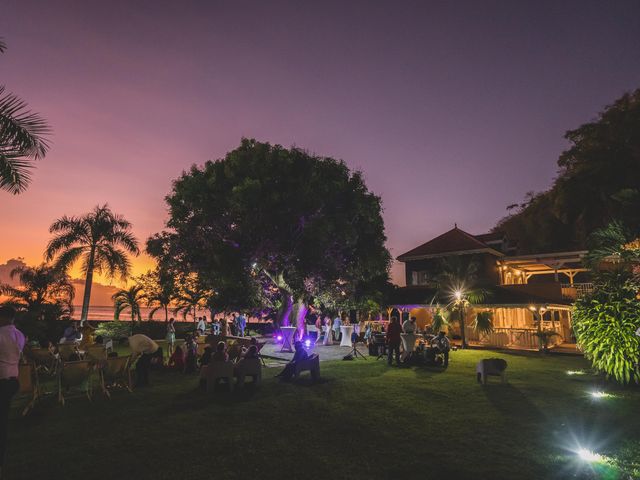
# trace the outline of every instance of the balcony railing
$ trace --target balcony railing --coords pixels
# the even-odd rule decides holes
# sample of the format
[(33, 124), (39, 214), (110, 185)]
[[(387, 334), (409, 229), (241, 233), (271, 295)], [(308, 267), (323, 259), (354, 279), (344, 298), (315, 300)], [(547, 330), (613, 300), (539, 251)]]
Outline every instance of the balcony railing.
[(592, 292), (594, 287), (593, 288), (593, 283), (574, 283), (573, 285), (569, 284), (561, 284), (562, 293), (563, 297), (569, 299), (576, 299), (581, 297)]

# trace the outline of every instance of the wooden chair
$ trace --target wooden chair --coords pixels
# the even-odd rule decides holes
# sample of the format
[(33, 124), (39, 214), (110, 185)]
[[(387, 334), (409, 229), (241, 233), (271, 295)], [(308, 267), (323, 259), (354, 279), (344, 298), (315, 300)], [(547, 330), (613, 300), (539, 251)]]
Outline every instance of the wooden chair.
[(235, 372), (237, 379), (237, 387), (243, 387), (246, 376), (252, 377), (255, 385), (258, 386), (261, 382), (262, 377), (261, 366), (261, 362), (259, 358), (246, 358), (240, 360), (236, 365)]
[(29, 401), (23, 410), (21, 415), (26, 416), (33, 407), (40, 396), (40, 388), (38, 374), (36, 365), (33, 363), (20, 364), (18, 377), (19, 385), (19, 395), (28, 397)]
[(121, 357), (108, 357), (102, 364), (102, 368), (100, 368), (100, 378), (102, 390), (105, 395), (110, 398), (109, 388), (123, 388), (132, 393), (132, 382), (130, 364), (131, 356), (123, 356)]
[(61, 361), (67, 361), (70, 357), (72, 354), (76, 352), (77, 345), (74, 343), (66, 343), (62, 344), (57, 345)]
[(229, 390), (233, 391), (234, 365), (232, 362), (211, 361), (207, 366), (205, 376), (206, 374), (206, 388), (207, 392), (212, 392), (214, 389), (216, 384), (219, 379), (225, 379), (229, 386)]
[(67, 391), (72, 388), (77, 387), (86, 394), (87, 398), (91, 401), (92, 386), (91, 385), (91, 376), (93, 369), (93, 362), (86, 360), (80, 360), (82, 361), (64, 362), (58, 375), (58, 398), (60, 403), (64, 406), (65, 402), (63, 391)]
[(107, 348), (104, 346), (106, 345), (98, 344), (87, 345), (85, 352), (85, 359), (89, 360), (98, 361), (102, 361), (107, 359)]
[(313, 380), (319, 379), (320, 375), (320, 370), (319, 357), (317, 354), (313, 354), (305, 360), (299, 361), (295, 363), (294, 377), (298, 378), (301, 372), (305, 371), (309, 371)]
[(25, 349), (26, 356), (33, 361), (37, 370), (48, 375), (51, 375), (55, 373), (59, 360), (46, 348), (30, 348), (28, 351)]

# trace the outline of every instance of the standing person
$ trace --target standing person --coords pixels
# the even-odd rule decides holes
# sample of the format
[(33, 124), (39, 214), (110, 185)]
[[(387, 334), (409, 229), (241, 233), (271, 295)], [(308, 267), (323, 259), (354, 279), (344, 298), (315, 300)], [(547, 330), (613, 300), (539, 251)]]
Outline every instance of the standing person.
[(388, 365), (392, 364), (393, 353), (395, 352), (396, 364), (400, 366), (400, 349), (401, 337), (402, 329), (399, 323), (398, 317), (393, 316), (391, 321), (387, 327), (386, 338), (388, 349), (388, 358), (387, 356)]
[(229, 325), (226, 319), (226, 318), (221, 321), (221, 334), (224, 338), (225, 337), (229, 336)]
[(317, 315), (316, 318), (315, 322), (316, 336), (315, 344), (317, 344), (322, 340), (324, 336), (323, 329), (322, 315)]
[(214, 335), (220, 335), (221, 331), (220, 321), (218, 319), (214, 319), (213, 318), (211, 328), (213, 336)]
[(403, 323), (402, 328), (404, 333), (407, 334), (411, 334), (415, 333), (416, 327), (416, 317), (410, 317), (412, 318), (408, 319)]
[(205, 317), (199, 317), (198, 320), (197, 327), (197, 331), (200, 336), (204, 335), (204, 334), (206, 330), (206, 320), (203, 318)]
[(197, 344), (195, 340), (191, 335), (187, 335), (185, 345), (186, 350), (185, 361), (185, 366), (184, 373), (192, 373), (196, 371), (197, 367)]
[(332, 327), (334, 335), (334, 339), (337, 341), (341, 340), (340, 339), (340, 328), (342, 324), (342, 322), (339, 315), (336, 315), (336, 316), (333, 321), (333, 325)]
[(245, 316), (241, 311), (240, 314), (237, 318), (237, 327), (238, 335), (242, 337), (246, 336), (245, 335), (245, 331), (247, 320)]
[(64, 330), (63, 337), (61, 338), (59, 343), (73, 343), (81, 341), (82, 336), (75, 321), (73, 322)]
[(331, 320), (329, 316), (326, 316), (325, 319), (323, 329), (324, 338), (323, 345), (332, 345), (331, 332)]
[(147, 386), (149, 383), (149, 373), (151, 366), (153, 355), (159, 348), (158, 344), (147, 336), (142, 334), (136, 334), (128, 337), (129, 346), (133, 354), (132, 358), (137, 360), (135, 369), (136, 377), (136, 387), (141, 386)]
[(236, 336), (237, 334), (237, 320), (236, 315), (237, 314), (233, 313), (231, 319), (231, 320), (228, 324), (229, 329), (232, 336)]
[(167, 325), (166, 339), (168, 344), (168, 353), (170, 357), (173, 353), (175, 341), (175, 335), (176, 331), (175, 326), (175, 321), (173, 317), (171, 317)]
[(19, 388), (18, 380), (20, 355), (25, 344), (25, 337), (19, 330), (15, 328), (14, 323), (16, 313), (14, 308), (10, 306), (0, 306), (0, 478), (2, 475), (7, 444), (8, 424), (9, 412), (12, 398), (17, 392)]

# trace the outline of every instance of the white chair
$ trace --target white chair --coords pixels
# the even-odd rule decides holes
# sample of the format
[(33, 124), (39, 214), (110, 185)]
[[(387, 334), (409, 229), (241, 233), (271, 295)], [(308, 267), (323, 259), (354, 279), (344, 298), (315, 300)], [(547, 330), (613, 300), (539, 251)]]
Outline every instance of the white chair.
[(506, 383), (506, 374), (507, 362), (502, 359), (483, 359), (478, 362), (476, 367), (477, 381), (483, 385), (487, 385), (488, 376), (500, 376), (502, 383)]
[(402, 333), (401, 337), (403, 348), (402, 360), (404, 361), (415, 349), (416, 337), (415, 333)]
[(233, 390), (234, 364), (230, 362), (210, 361), (205, 372), (206, 378), (206, 388), (207, 392), (212, 392), (214, 389), (216, 384), (219, 379), (225, 379), (229, 386), (230, 391)]
[(256, 386), (260, 384), (262, 376), (261, 367), (261, 363), (259, 358), (246, 358), (240, 360), (236, 365), (237, 386), (240, 387), (244, 386), (245, 377), (249, 376), (253, 378), (253, 381)]

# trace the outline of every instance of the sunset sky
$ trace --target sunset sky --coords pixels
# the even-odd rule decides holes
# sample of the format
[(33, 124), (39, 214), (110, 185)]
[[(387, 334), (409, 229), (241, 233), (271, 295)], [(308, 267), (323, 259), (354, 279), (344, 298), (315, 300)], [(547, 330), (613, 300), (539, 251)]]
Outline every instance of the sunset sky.
[[(32, 265), (41, 261), (51, 221), (64, 214), (81, 214), (102, 202), (129, 218), (140, 241), (162, 228), (167, 215), (163, 197), (170, 191), (171, 181), (190, 165), (223, 156), (245, 136), (344, 159), (350, 167), (364, 171), (369, 187), (383, 198), (389, 247), (394, 257), (452, 227), (455, 222), (469, 233), (485, 233), (506, 213), (505, 206), (522, 200), (527, 191), (546, 189), (555, 176), (557, 157), (565, 146), (562, 133), (586, 121), (626, 91), (640, 87), (640, 1), (511, 2), (343, 1), (58, 1), (0, 0), (0, 33), (9, 48), (0, 58), (0, 83), (23, 98), (49, 121), (54, 130), (51, 153), (39, 164), (32, 187), (17, 197), (0, 191), (0, 264), (19, 256)], [(136, 274), (153, 266), (147, 256), (135, 260)], [(394, 267), (394, 280), (401, 281), (401, 269)]]

